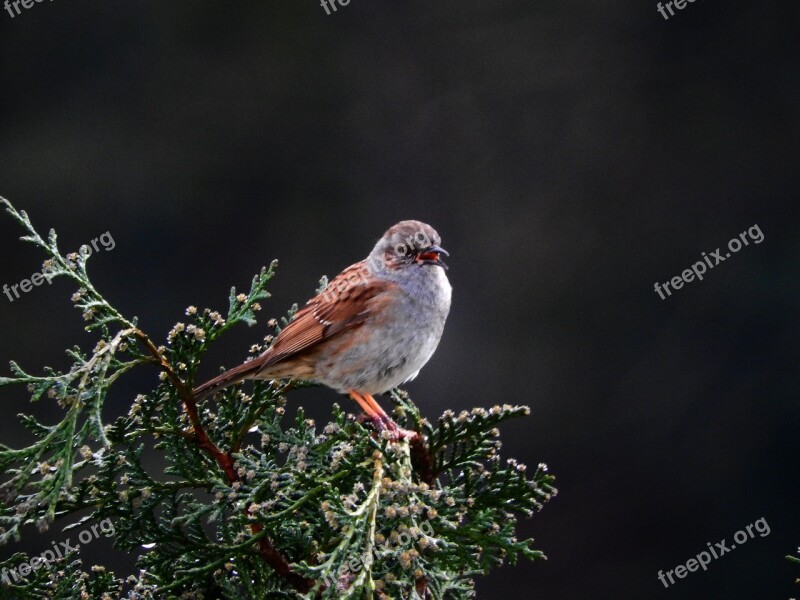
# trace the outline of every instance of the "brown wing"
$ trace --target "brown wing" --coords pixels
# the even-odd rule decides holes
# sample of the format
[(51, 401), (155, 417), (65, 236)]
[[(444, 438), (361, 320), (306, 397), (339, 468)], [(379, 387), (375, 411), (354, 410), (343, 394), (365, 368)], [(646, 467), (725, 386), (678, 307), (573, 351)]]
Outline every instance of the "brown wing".
[(306, 305), (280, 333), (267, 351), (257, 358), (229, 370), (195, 389), (194, 396), (200, 399), (226, 387), (250, 378), (257, 378), (262, 371), (288, 358), (295, 357), (313, 348), (318, 344), (338, 334), (359, 326), (368, 318), (376, 303), (372, 301), (376, 296), (386, 290), (391, 284), (371, 278), (366, 264), (362, 262), (350, 266), (328, 284), (324, 291), (310, 300)]
[(306, 305), (280, 333), (268, 351), (257, 360), (263, 361), (262, 370), (290, 357), (296, 356), (312, 348), (321, 342), (342, 332), (359, 326), (369, 317), (371, 304), (370, 300), (388, 288), (391, 284), (371, 278), (368, 273), (368, 268), (363, 261), (350, 266), (329, 283), (323, 292), (308, 301)]

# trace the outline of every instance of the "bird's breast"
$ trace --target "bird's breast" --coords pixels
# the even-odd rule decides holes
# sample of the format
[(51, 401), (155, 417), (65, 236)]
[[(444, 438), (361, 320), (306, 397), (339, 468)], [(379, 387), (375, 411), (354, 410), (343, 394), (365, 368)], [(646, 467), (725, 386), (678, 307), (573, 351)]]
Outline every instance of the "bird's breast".
[(343, 336), (339, 344), (331, 344), (331, 354), (318, 362), (317, 380), (343, 392), (352, 389), (362, 393), (376, 394), (385, 392), (415, 377), (432, 356), (441, 338), (451, 301), (451, 287), (441, 268), (436, 267), (436, 271), (442, 271), (442, 277), (428, 277), (428, 281), (411, 289), (399, 288), (385, 302), (378, 314), (374, 314), (350, 336)]

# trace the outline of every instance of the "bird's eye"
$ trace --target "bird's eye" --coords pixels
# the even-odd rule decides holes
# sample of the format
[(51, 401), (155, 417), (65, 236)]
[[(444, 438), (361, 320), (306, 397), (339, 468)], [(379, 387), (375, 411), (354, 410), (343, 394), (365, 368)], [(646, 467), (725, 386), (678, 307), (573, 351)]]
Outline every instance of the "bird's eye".
[(405, 257), (410, 254), (409, 249), (404, 243), (400, 243), (395, 245), (394, 249), (396, 254), (401, 257)]

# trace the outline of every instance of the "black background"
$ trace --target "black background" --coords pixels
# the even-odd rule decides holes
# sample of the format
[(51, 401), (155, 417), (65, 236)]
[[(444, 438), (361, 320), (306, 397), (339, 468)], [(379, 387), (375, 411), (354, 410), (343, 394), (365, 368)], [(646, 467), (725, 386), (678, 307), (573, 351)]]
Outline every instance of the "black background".
[[(239, 363), (264, 333), (264, 321), (311, 295), (321, 274), (331, 275), (364, 256), (387, 227), (404, 218), (424, 219), (438, 229), (450, 254), (453, 307), (440, 350), (409, 389), (427, 415), (505, 402), (530, 404), (533, 416), (504, 426), (505, 454), (533, 465), (544, 460), (558, 477), (559, 495), (519, 531), (535, 538), (550, 560), (500, 569), (479, 581), (479, 598), (637, 599), (789, 598), (798, 569), (782, 558), (800, 545), (798, 461), (798, 243), (797, 228), (800, 14), (797, 2), (695, 2), (665, 22), (653, 2), (501, 1), (438, 2), (354, 0), (330, 16), (313, 0), (277, 2), (54, 2), (39, 3), (13, 19), (0, 11), (0, 193), (28, 212), (41, 231), (54, 226), (69, 251), (109, 230), (117, 246), (91, 259), (94, 282), (116, 306), (161, 340), (189, 304), (224, 308), (230, 284), (245, 287), (258, 268), (277, 256), (282, 262), (258, 328), (237, 330), (210, 352), (204, 374)], [(0, 365), (13, 358), (30, 370), (67, 365), (64, 347), (95, 344), (68, 301), (72, 288), (60, 279), (12, 302), (0, 295)], [(656, 577), (763, 516), (771, 530), (666, 590)], [(652, 289), (756, 223), (765, 236), (663, 301)], [(43, 256), (17, 240), (20, 228), (4, 216), (0, 220), (0, 283), (15, 284), (38, 269)], [(1, 396), (0, 440), (18, 446), (26, 440), (13, 415), (28, 408), (24, 391), (5, 389)], [(127, 572), (127, 559), (102, 539), (84, 547), (81, 556)], [(317, 388), (292, 397), (323, 419), (337, 394)], [(12, 547), (37, 553), (67, 536), (53, 528)], [(125, 381), (107, 408), (109, 418), (126, 410), (138, 383)], [(56, 416), (56, 407), (44, 403), (37, 414)]]

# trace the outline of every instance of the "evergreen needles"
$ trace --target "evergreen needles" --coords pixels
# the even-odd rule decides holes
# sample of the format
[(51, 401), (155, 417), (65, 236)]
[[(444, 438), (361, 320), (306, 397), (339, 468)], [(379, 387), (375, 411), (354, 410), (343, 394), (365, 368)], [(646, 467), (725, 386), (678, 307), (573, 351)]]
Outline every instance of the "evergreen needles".
[[(35, 525), (43, 532), (57, 519), (79, 527), (78, 511), (91, 510), (91, 520), (110, 519), (114, 524), (114, 545), (138, 558), (138, 572), (124, 579), (96, 566), (86, 569), (76, 553), (41, 562), (24, 577), (19, 566), (35, 562), (19, 553), (0, 565), (0, 587), (12, 598), (225, 598), (231, 600), (281, 598), (403, 598), (457, 599), (473, 597), (474, 577), (506, 561), (544, 558), (529, 539), (515, 538), (516, 518), (533, 516), (556, 492), (544, 464), (530, 470), (513, 460), (501, 461), (498, 425), (510, 418), (526, 415), (528, 408), (508, 405), (454, 414), (448, 410), (435, 424), (428, 423), (403, 391), (392, 392), (399, 424), (424, 434), (423, 442), (390, 442), (334, 404), (330, 422), (319, 428), (299, 410), (294, 420), (285, 415), (286, 394), (297, 382), (254, 383), (247, 394), (241, 385), (224, 390), (198, 407), (191, 391), (202, 355), (219, 336), (238, 323), (253, 325), (277, 263), (255, 275), (247, 294), (231, 290), (227, 313), (188, 307), (185, 322), (176, 323), (162, 345), (109, 304), (89, 281), (84, 253), (61, 254), (53, 231), (43, 240), (25, 214), (0, 197), (0, 202), (27, 232), (23, 238), (46, 252), (49, 276), (72, 279), (77, 289), (71, 299), (98, 340), (92, 351), (67, 350), (73, 366), (65, 373), (46, 368), (37, 376), (12, 363), (10, 377), (0, 378), (0, 386), (26, 385), (33, 401), (51, 402), (59, 421), (45, 424), (29, 416), (19, 416), (35, 438), (30, 446), (16, 449), (0, 445), (0, 544), (19, 539), (24, 526)], [(140, 366), (160, 375), (152, 390), (133, 399), (129, 413), (112, 423), (103, 422), (103, 405), (120, 375)], [(160, 453), (166, 468), (158, 472), (147, 471), (141, 456), (148, 447)], [(265, 347), (254, 344), (250, 352), (257, 356)], [(276, 333), (280, 326), (274, 318), (268, 324)]]

